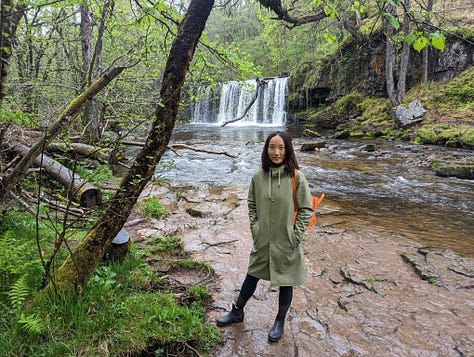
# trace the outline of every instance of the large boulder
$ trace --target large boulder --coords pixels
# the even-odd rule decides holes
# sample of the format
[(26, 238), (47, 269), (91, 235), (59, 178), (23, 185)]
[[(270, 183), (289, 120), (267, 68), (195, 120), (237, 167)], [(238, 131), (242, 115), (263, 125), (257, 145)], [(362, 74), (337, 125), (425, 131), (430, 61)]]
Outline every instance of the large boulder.
[(402, 105), (397, 106), (394, 111), (394, 120), (399, 126), (404, 127), (411, 125), (415, 123), (423, 121), (425, 113), (428, 111), (424, 108), (419, 100), (415, 100), (409, 103), (408, 108)]

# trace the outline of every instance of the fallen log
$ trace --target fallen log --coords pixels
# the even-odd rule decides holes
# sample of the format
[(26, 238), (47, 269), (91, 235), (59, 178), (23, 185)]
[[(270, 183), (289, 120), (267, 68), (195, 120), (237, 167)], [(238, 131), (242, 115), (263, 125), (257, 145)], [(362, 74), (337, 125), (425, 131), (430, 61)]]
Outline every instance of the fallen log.
[(61, 143), (53, 143), (48, 145), (46, 149), (49, 152), (60, 152), (67, 153), (71, 152), (81, 156), (88, 157), (95, 159), (102, 160), (107, 160), (108, 156), (108, 149), (100, 148), (90, 145), (82, 143), (67, 143), (69, 144)]
[[(233, 158), (237, 158), (238, 156), (229, 153), (225, 151), (216, 151), (199, 148), (191, 146), (184, 144), (173, 144), (167, 146), (167, 149), (172, 151), (178, 155), (181, 156), (177, 151), (179, 149), (185, 149), (197, 152), (202, 152), (212, 154), (220, 155), (224, 155)], [(138, 146), (143, 147), (145, 146), (145, 142), (133, 141), (127, 141), (123, 140), (122, 139), (121, 144), (131, 146)]]
[(125, 69), (125, 67), (113, 67), (83, 92), (73, 100), (54, 123), (31, 148), (29, 152), (25, 154), (18, 164), (10, 171), (8, 175), (4, 175), (0, 187), (0, 200), (16, 185), (31, 165), (33, 158), (37, 157), (44, 148), (46, 144), (50, 142), (62, 132), (69, 125), (78, 117), (86, 102), (92, 98)]
[[(54, 160), (50, 157), (44, 154), (41, 154), (33, 159), (33, 165), (43, 168), (47, 174), (54, 178), (69, 190), (70, 189), (72, 197), (78, 201), (82, 207), (91, 207), (101, 205), (102, 201), (101, 191), (94, 185), (84, 180), (71, 170), (63, 165)], [(10, 147), (14, 152), (23, 156), (29, 152), (30, 148), (25, 145), (16, 143)]]

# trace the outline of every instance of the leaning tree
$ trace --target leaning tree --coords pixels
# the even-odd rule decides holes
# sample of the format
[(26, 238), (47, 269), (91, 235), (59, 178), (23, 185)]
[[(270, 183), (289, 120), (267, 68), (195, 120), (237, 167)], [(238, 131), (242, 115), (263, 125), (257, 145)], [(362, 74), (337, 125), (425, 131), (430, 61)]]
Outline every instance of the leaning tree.
[(192, 0), (184, 17), (179, 26), (178, 32), (171, 46), (163, 76), (160, 94), (154, 115), (154, 120), (143, 148), (137, 156), (130, 170), (121, 183), (110, 203), (77, 247), (69, 255), (47, 287), (47, 291), (57, 290), (64, 291), (79, 291), (92, 275), (103, 256), (105, 251), (128, 218), (140, 194), (153, 175), (157, 165), (166, 150), (176, 120), (181, 92), (189, 65), (215, 0)]

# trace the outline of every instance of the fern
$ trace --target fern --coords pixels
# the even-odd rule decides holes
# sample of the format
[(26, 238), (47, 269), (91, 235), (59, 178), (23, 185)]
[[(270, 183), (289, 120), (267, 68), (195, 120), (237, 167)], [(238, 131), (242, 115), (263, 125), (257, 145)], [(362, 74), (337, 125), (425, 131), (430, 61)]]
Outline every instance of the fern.
[(29, 289), (27, 284), (26, 275), (21, 276), (12, 286), (9, 293), (9, 298), (14, 310), (17, 313), (19, 313), (26, 298), (29, 294)]
[(45, 327), (42, 319), (34, 315), (25, 315), (22, 313), (19, 318), (18, 321), (23, 331), (27, 332), (29, 334), (34, 335), (38, 335), (42, 333)]

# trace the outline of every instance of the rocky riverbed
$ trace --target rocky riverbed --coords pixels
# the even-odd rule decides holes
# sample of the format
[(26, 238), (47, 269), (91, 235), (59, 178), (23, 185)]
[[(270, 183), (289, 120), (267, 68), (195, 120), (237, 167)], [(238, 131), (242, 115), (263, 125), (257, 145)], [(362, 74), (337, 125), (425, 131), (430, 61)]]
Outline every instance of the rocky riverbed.
[[(293, 304), (288, 314), (284, 335), (278, 343), (268, 343), (267, 336), (277, 311), (279, 289), (270, 287), (269, 282), (261, 281), (245, 309), (245, 322), (222, 328), (223, 340), (210, 355), (220, 357), (233, 356), (474, 356), (474, 259), (449, 251), (433, 250), (403, 236), (383, 236), (367, 227), (350, 229), (341, 209), (328, 196), (318, 210), (318, 225), (307, 233), (304, 243), (308, 283), (295, 289)], [(158, 185), (154, 183), (143, 193), (143, 197), (157, 196), (171, 214), (167, 218), (154, 221), (137, 221), (136, 216), (131, 216), (128, 228), (133, 239), (139, 242), (153, 235), (180, 235), (184, 239), (185, 247), (196, 259), (210, 263), (215, 268), (215, 277), (207, 282), (213, 299), (207, 317), (212, 322), (227, 311), (237, 294), (246, 272), (248, 256), (251, 246), (251, 237), (248, 225), (246, 201), (247, 187), (179, 183)], [(193, 277), (177, 276), (184, 284), (192, 284)]]

